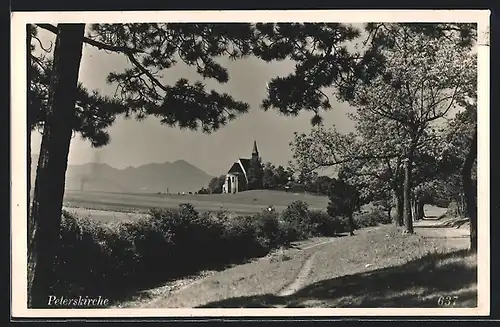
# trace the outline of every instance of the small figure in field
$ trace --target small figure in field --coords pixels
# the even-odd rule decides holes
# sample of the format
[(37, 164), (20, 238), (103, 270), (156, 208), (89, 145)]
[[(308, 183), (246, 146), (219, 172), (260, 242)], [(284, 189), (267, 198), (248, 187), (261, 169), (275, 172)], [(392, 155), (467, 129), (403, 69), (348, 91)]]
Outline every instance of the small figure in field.
[(270, 205), (269, 207), (268, 205), (267, 211), (270, 212), (275, 212), (275, 210), (274, 206)]

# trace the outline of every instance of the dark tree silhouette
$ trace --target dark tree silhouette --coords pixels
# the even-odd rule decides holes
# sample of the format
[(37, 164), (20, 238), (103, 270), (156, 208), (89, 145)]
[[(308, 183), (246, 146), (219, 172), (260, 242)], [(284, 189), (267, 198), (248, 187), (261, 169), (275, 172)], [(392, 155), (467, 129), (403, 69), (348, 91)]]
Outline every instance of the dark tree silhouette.
[(330, 200), (327, 209), (328, 214), (332, 217), (345, 217), (347, 220), (350, 235), (354, 236), (355, 225), (353, 216), (356, 211), (360, 210), (361, 204), (361, 198), (360, 193), (355, 186), (351, 185), (341, 178), (332, 181), (329, 194), (329, 198)]
[(249, 170), (247, 174), (248, 182), (248, 188), (249, 190), (253, 190), (262, 189), (263, 187), (264, 168), (262, 163), (260, 157), (255, 157), (255, 156), (250, 159), (250, 161)]
[[(78, 113), (75, 104), (78, 98), (78, 79), (83, 43), (105, 50), (121, 54), (129, 59), (132, 67), (120, 72), (113, 72), (108, 77), (108, 82), (117, 85), (117, 95), (115, 99), (124, 107), (126, 116), (134, 115), (138, 120), (150, 115), (159, 117), (162, 124), (195, 130), (200, 128), (207, 133), (217, 129), (248, 110), (248, 104), (234, 100), (230, 95), (206, 90), (202, 82), (189, 83), (186, 79), (180, 79), (172, 86), (165, 85), (160, 81), (161, 73), (176, 64), (177, 58), (186, 64), (197, 68), (197, 72), (204, 78), (212, 78), (221, 83), (228, 82), (228, 71), (213, 59), (218, 56), (227, 55), (234, 59), (248, 55), (253, 34), (250, 24), (97, 24), (90, 26), (89, 33), (85, 35), (85, 24), (38, 24), (36, 26), (56, 34), (56, 43), (52, 68), (52, 83), (49, 88), (48, 104), (43, 124), (43, 133), (31, 217), (34, 223), (32, 240), (29, 250), (29, 306), (34, 307), (44, 307), (54, 279), (52, 268), (60, 224), (69, 146)], [(89, 124), (91, 131), (95, 126)]]
[(77, 95), (78, 75), (82, 53), (83, 39), (85, 24), (68, 24), (59, 26), (54, 55), (54, 71), (50, 88), (49, 102), (45, 120), (32, 209), (31, 213), (34, 224), (33, 240), (30, 245), (29, 258), (31, 277), (28, 283), (30, 290), (30, 304), (35, 307), (42, 307), (47, 305), (47, 297), (50, 293), (51, 285), (55, 279), (53, 275), (53, 262), (58, 241), (67, 162), (72, 131), (71, 122), (74, 118), (74, 108)]
[(220, 175), (222, 176), (212, 178), (209, 183), (208, 188), (208, 193), (213, 194), (218, 194), (222, 193), (222, 189), (226, 179), (226, 175)]

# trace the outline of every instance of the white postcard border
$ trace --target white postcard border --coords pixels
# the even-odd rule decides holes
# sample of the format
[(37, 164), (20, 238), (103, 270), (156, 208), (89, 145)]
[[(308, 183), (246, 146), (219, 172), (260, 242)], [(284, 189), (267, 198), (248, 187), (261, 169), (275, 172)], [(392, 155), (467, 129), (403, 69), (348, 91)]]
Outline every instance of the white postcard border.
[[(324, 316), (465, 316), (488, 315), (490, 308), (490, 237), (489, 146), (489, 67), (490, 63), (489, 46), (489, 20), (490, 12), (486, 10), (293, 10), (259, 11), (152, 11), (78, 12), (12, 12), (11, 17), (11, 167), (11, 308), (12, 316), (17, 318), (68, 317), (82, 318), (103, 317), (110, 318), (137, 317), (224, 317), (267, 316), (271, 317)], [(90, 23), (155, 22), (342, 22), (346, 23), (377, 22), (469, 22), (478, 24), (478, 226), (478, 308), (410, 308), (406, 309), (372, 308), (351, 308), (311, 309), (296, 308), (276, 309), (70, 309), (27, 309), (27, 246), (26, 242), (27, 220), (27, 207), (26, 106), (26, 23), (53, 23), (86, 22)]]

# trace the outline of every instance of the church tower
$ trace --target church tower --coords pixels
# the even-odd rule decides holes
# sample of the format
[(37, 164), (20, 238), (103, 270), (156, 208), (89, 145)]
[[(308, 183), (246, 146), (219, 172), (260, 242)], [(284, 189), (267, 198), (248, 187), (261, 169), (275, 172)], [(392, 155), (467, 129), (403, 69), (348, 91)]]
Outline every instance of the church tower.
[(252, 154), (252, 159), (254, 159), (255, 157), (255, 159), (259, 158), (259, 153), (257, 148), (257, 144), (255, 140), (254, 141), (254, 142)]

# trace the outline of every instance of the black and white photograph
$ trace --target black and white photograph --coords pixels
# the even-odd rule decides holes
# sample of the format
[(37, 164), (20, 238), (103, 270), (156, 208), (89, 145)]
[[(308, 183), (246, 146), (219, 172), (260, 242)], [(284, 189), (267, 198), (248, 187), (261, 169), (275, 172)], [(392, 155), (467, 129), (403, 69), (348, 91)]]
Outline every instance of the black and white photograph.
[(12, 308), (14, 316), (79, 317), (161, 316), (432, 315), (472, 316), (489, 314), (489, 11), (306, 11), (130, 12), (17, 12), (12, 14), (12, 218)]

